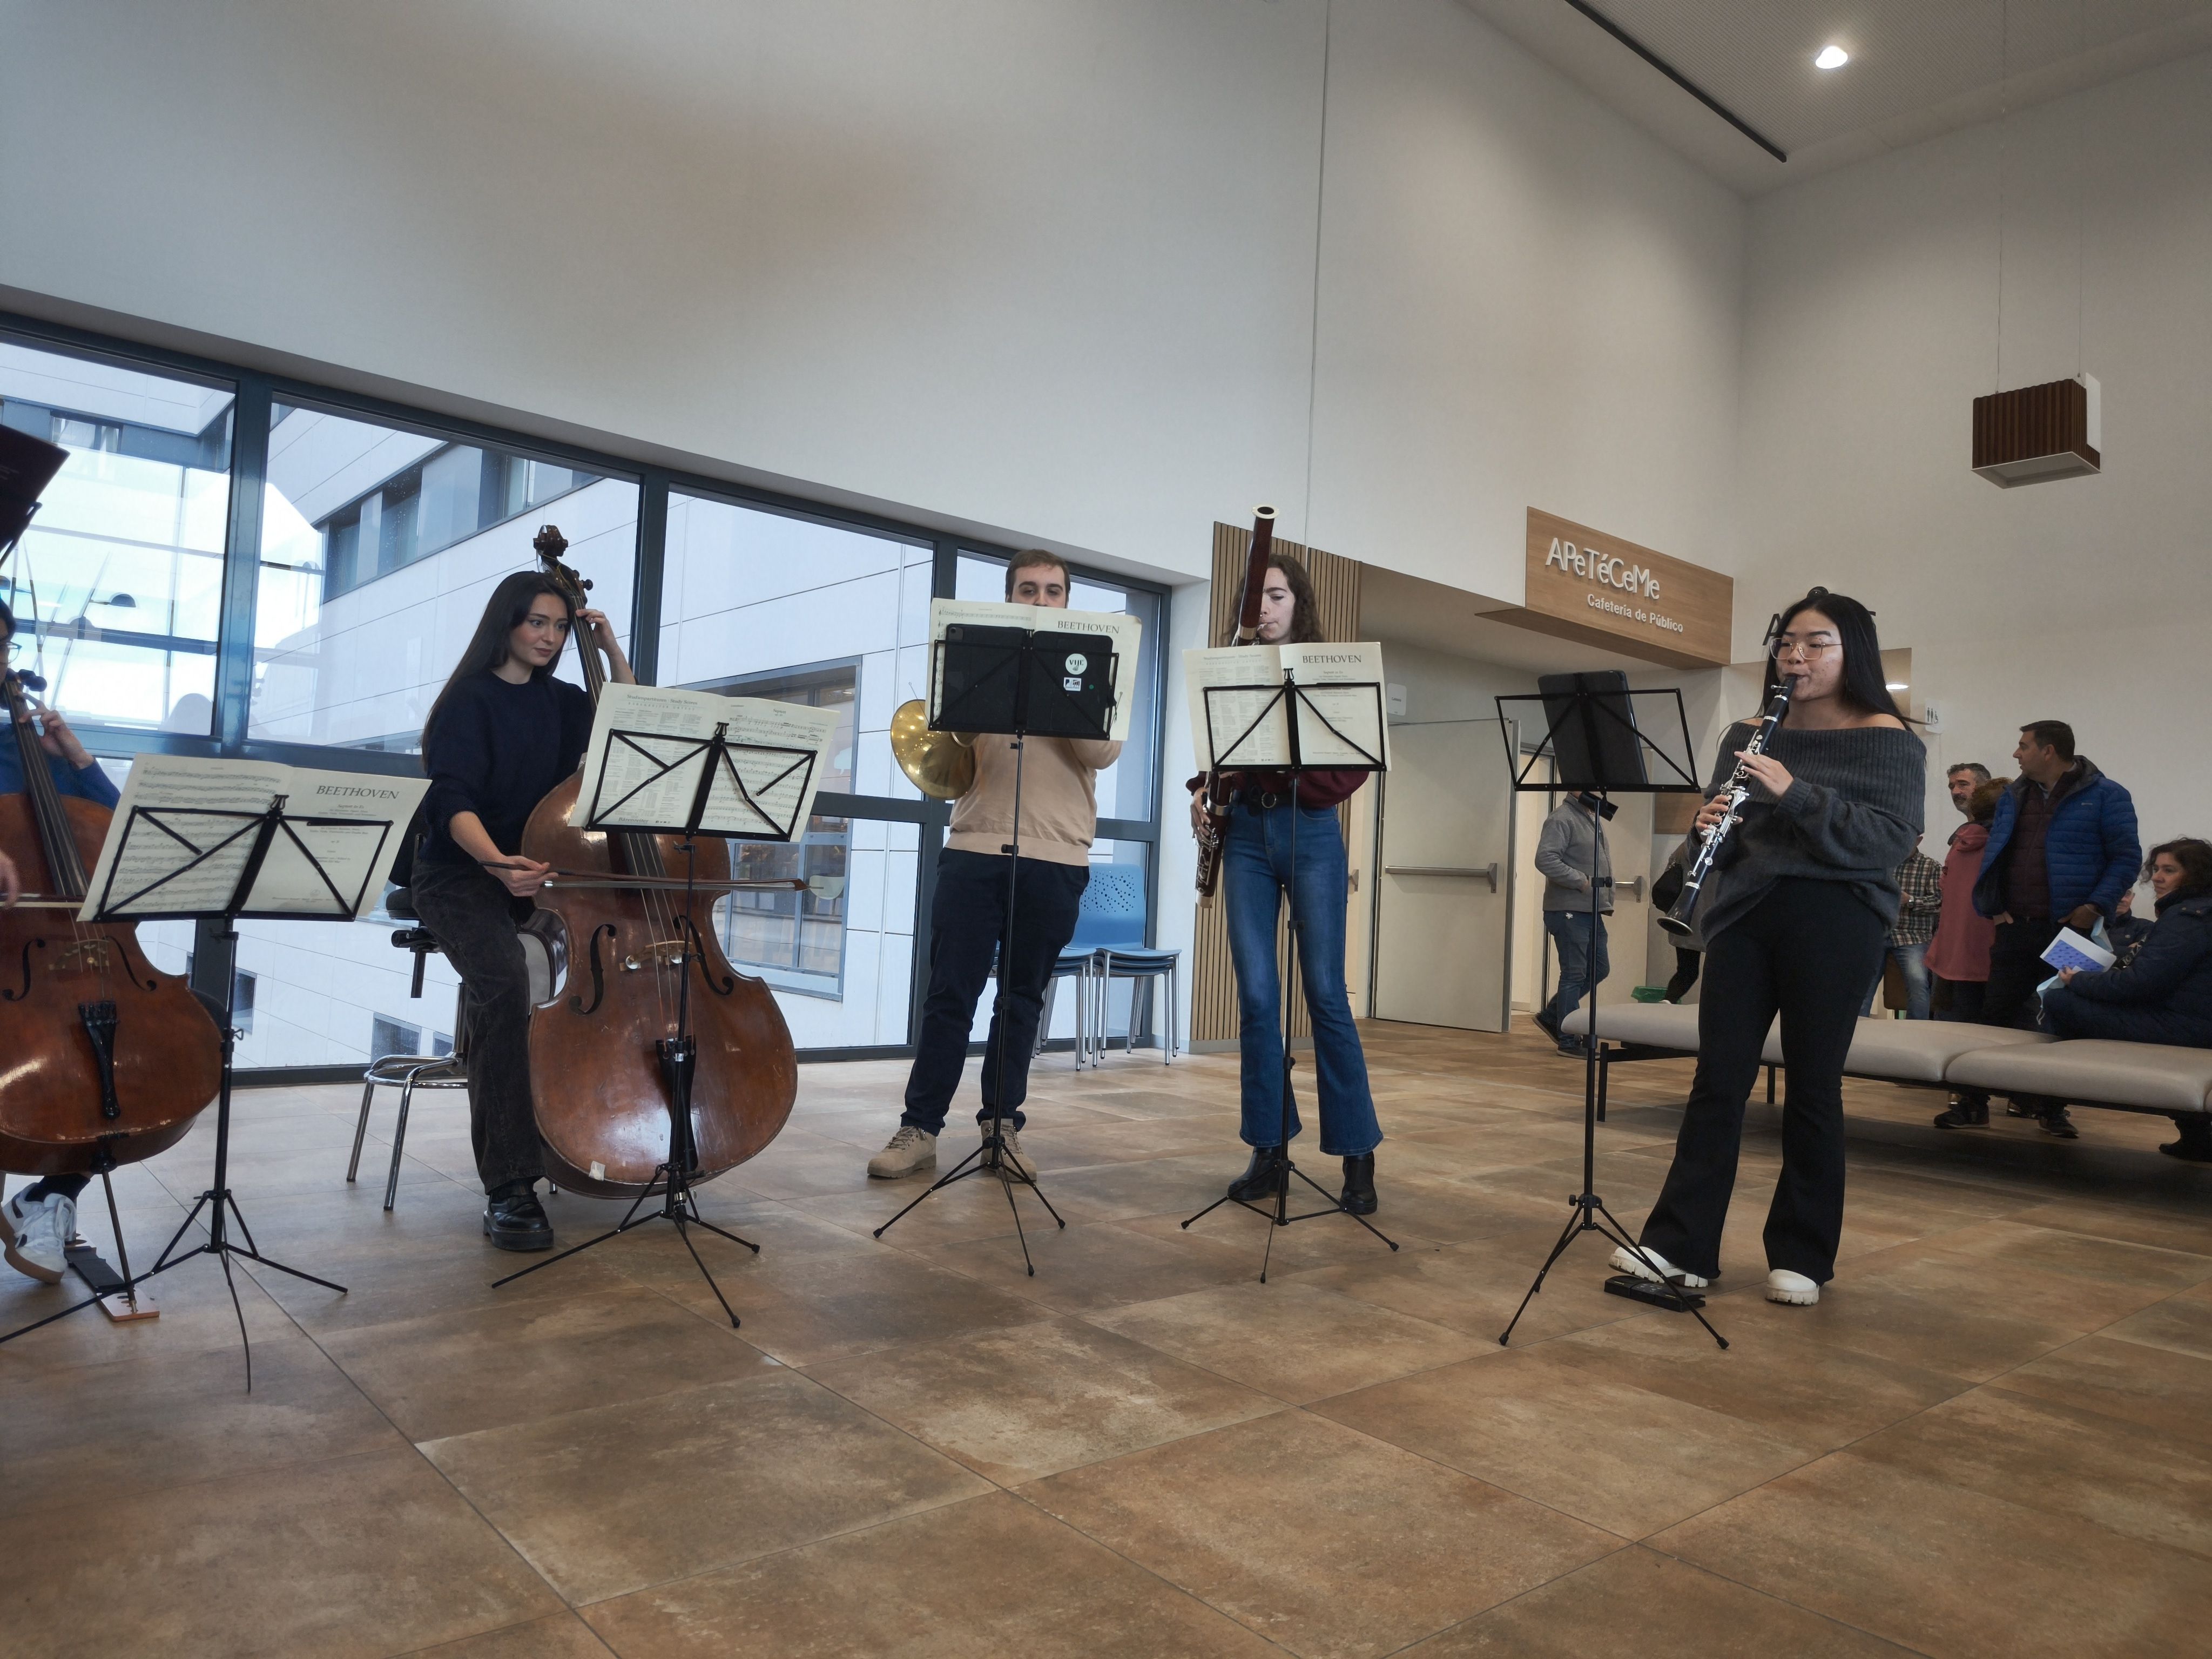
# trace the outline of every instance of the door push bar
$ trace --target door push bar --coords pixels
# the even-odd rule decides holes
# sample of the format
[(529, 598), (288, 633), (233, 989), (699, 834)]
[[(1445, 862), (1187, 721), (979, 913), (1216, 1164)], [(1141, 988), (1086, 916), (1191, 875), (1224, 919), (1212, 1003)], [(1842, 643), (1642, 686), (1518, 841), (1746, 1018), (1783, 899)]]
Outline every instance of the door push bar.
[(1392, 875), (1445, 877), (1486, 879), (1493, 894), (1498, 890), (1500, 866), (1494, 862), (1486, 866), (1477, 867), (1436, 866), (1385, 866), (1384, 873)]

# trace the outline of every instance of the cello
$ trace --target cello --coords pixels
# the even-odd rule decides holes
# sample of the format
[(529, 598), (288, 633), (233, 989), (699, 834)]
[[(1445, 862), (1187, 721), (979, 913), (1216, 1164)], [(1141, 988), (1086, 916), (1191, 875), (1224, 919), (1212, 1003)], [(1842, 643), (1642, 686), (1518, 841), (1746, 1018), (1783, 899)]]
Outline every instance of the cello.
[(40, 890), (0, 915), (0, 1024), (7, 1033), (0, 1079), (0, 1170), (40, 1176), (98, 1173), (154, 1156), (180, 1141), (221, 1085), (221, 1038), (216, 1021), (183, 977), (160, 973), (148, 962), (130, 922), (85, 923), (76, 920), (112, 813), (94, 801), (62, 796), (48, 768), (27, 691), (42, 681), (0, 669), (0, 699), (21, 758), (26, 793), (0, 796), (0, 844), (29, 884), (43, 872)]
[[(732, 881), (728, 843), (720, 837), (576, 830), (568, 822), (584, 781), (580, 770), (545, 795), (527, 820), (520, 852), (556, 872), (538, 898), (566, 929), (568, 971), (563, 994), (532, 1012), (529, 1042), (534, 1109), (549, 1177), (560, 1189), (595, 1197), (635, 1199), (646, 1194), (672, 1155), (689, 1159), (688, 1182), (695, 1186), (754, 1158), (783, 1127), (796, 1097), (795, 1052), (785, 1018), (764, 981), (738, 973), (729, 963), (711, 924), (711, 907), (721, 893), (750, 886), (793, 890), (804, 883)], [(560, 559), (568, 545), (555, 526), (545, 526), (532, 544), (568, 604), (586, 688), (596, 704), (606, 681), (600, 657), (573, 625), (589, 585)], [(688, 1123), (674, 1123), (674, 1103), (689, 1093)]]

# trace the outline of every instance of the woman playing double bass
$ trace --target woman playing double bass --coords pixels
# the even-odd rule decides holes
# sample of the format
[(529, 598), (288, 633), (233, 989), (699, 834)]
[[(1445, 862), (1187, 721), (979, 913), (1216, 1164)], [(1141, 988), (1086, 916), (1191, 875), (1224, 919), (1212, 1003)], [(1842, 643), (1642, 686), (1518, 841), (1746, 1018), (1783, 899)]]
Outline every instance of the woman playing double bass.
[[(471, 1136), (487, 1199), (483, 1230), (495, 1246), (509, 1250), (543, 1250), (554, 1243), (552, 1229), (534, 1190), (544, 1170), (533, 1109), (529, 1055), (530, 983), (517, 927), (552, 871), (520, 855), (524, 827), (540, 800), (580, 765), (594, 713), (588, 693), (552, 675), (571, 630), (569, 606), (552, 577), (535, 571), (506, 576), (493, 591), (477, 629), (425, 721), (422, 757), (432, 782), (422, 808), (426, 831), (410, 884), (417, 911), (468, 989)], [(635, 684), (635, 676), (605, 614), (584, 608), (574, 614), (607, 660), (613, 682)]]

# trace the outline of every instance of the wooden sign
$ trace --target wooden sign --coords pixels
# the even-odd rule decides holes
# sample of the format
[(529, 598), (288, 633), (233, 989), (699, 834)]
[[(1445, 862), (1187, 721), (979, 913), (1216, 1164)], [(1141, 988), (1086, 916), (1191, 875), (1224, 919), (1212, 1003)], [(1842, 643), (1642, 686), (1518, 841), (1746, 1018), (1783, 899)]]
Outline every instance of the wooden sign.
[(1532, 507), (1528, 514), (1525, 600), (1522, 610), (1492, 613), (1498, 620), (1676, 667), (1705, 667), (1730, 661), (1733, 579)]

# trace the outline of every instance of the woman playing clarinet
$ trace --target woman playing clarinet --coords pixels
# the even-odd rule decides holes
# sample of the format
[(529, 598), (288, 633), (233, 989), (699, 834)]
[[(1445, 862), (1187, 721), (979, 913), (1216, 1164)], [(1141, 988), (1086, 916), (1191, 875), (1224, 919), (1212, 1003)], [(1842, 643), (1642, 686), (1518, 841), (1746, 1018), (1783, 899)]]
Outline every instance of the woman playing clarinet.
[[(468, 1086), (475, 1156), (487, 1198), (483, 1231), (495, 1247), (516, 1251), (550, 1249), (554, 1233), (534, 1191), (544, 1169), (533, 1110), (529, 1063), (529, 980), (517, 925), (528, 918), (550, 867), (520, 857), (524, 828), (539, 799), (578, 768), (586, 748), (594, 710), (588, 693), (552, 674), (571, 632), (570, 610), (553, 580), (539, 572), (516, 572), (495, 587), (477, 629), (425, 721), (422, 757), (432, 781), (422, 810), (426, 831), (410, 884), (418, 914), (465, 982), (470, 1007)], [(588, 608), (574, 614), (607, 660), (612, 681), (635, 681), (606, 616)]]
[[(1913, 850), (1922, 830), (1926, 753), (1886, 690), (1873, 614), (1856, 600), (1816, 588), (1776, 618), (1766, 673), (1766, 701), (1790, 682), (1787, 712), (1761, 753), (1745, 754), (1753, 723), (1740, 721), (1726, 732), (1696, 834), (1709, 830), (1727, 815), (1729, 779), (1741, 763), (1752, 795), (1706, 879), (1694, 919), (1705, 950), (1696, 1076), (1664, 1188), (1641, 1233), (1642, 1256), (1679, 1285), (1701, 1288), (1719, 1274), (1722, 1232), (1736, 1174), (1741, 1122), (1768, 1031), (1778, 1014), (1787, 1083), (1783, 1127), (1783, 1166), (1764, 1231), (1769, 1301), (1810, 1306), (1832, 1276), (1844, 1201), (1844, 1149), (1840, 1081), (1866, 987), (1875, 975), (1900, 897), (1895, 870)], [(1650, 1279), (1645, 1260), (1625, 1249), (1613, 1252), (1614, 1267)]]

